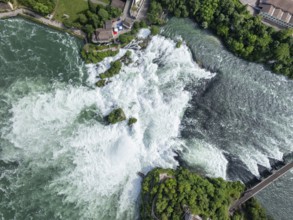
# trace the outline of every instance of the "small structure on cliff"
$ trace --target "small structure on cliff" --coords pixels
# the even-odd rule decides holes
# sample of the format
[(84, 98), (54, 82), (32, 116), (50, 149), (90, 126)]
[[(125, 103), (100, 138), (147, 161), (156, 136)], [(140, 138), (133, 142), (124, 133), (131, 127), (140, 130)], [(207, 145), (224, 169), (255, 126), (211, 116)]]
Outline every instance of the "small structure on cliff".
[(93, 35), (92, 36), (92, 42), (97, 43), (105, 43), (110, 42), (113, 38), (112, 26), (112, 22), (113, 21), (109, 20), (105, 22), (104, 27), (105, 28), (100, 28), (96, 29)]
[(105, 43), (110, 42), (113, 38), (112, 29), (106, 29), (98, 28), (100, 29), (96, 29), (95, 33), (92, 36), (92, 42), (97, 43)]
[(260, 7), (260, 15), (266, 20), (282, 27), (289, 28), (293, 28), (293, 1), (291, 0), (260, 0), (259, 9)]

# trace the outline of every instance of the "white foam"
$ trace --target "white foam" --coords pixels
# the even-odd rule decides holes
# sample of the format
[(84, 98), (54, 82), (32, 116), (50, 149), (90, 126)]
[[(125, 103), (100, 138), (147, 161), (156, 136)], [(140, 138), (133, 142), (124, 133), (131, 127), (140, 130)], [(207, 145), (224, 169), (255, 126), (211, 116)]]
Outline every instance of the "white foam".
[[(192, 60), (190, 52), (185, 45), (175, 49), (175, 42), (158, 36), (153, 38), (145, 51), (132, 51), (134, 63), (129, 66), (123, 66), (121, 73), (112, 78), (112, 82), (103, 88), (91, 89), (81, 86), (77, 87), (59, 85), (52, 91), (41, 93), (33, 93), (13, 103), (11, 120), (12, 124), (11, 130), (6, 136), (17, 148), (12, 152), (4, 148), (2, 158), (7, 160), (14, 159), (30, 161), (33, 169), (51, 164), (68, 168), (59, 177), (54, 179), (50, 182), (49, 189), (54, 192), (65, 197), (64, 202), (73, 202), (82, 210), (81, 214), (83, 219), (105, 219), (107, 215), (112, 219), (120, 219), (133, 214), (140, 187), (140, 180), (135, 172), (142, 171), (147, 171), (156, 166), (168, 168), (173, 168), (178, 164), (174, 159), (173, 150), (179, 148), (181, 142), (178, 138), (180, 122), (191, 95), (183, 88), (190, 82), (196, 83), (199, 78), (209, 78), (214, 75), (201, 69)], [(106, 126), (98, 122), (78, 124), (76, 119), (81, 111), (86, 107), (94, 104), (104, 116), (117, 107), (122, 107), (128, 117), (134, 116), (139, 120), (131, 129), (127, 126), (127, 122)], [(106, 59), (99, 65), (101, 69), (96, 69), (95, 65), (89, 65), (89, 83), (94, 84), (96, 80), (95, 77), (113, 61), (124, 54), (126, 50), (122, 50), (116, 57)], [(65, 156), (69, 160), (62, 160)]]
[(221, 150), (214, 146), (204, 141), (197, 140), (193, 140), (186, 144), (186, 148), (189, 152), (184, 154), (184, 159), (191, 165), (196, 165), (201, 167), (206, 171), (208, 176), (215, 177), (221, 177), (225, 179), (226, 179), (226, 170), (228, 163), (227, 159), (226, 159)]
[(142, 28), (144, 29), (140, 29), (137, 35), (138, 38), (142, 39), (146, 39), (151, 33), (150, 29), (146, 28)]

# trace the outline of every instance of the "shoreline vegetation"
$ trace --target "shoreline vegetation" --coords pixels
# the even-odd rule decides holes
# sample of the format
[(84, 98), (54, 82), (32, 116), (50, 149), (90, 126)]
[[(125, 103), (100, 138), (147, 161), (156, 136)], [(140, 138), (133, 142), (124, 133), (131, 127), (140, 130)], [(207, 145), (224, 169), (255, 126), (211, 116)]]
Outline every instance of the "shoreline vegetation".
[(203, 177), (184, 168), (180, 167), (177, 170), (169, 169), (156, 168), (151, 171), (143, 178), (142, 185), (141, 195), (140, 216), (142, 220), (146, 219), (177, 220), (184, 218), (187, 219), (198, 219), (245, 220), (255, 219), (259, 220), (272, 219), (267, 216), (264, 210), (255, 199), (251, 199), (239, 210), (234, 213), (229, 213), (229, 208), (233, 202), (237, 200), (245, 190), (245, 186), (239, 182), (232, 182), (226, 181), (221, 178), (213, 178)]
[[(195, 21), (200, 27), (206, 29), (208, 28), (221, 39), (225, 46), (229, 50), (237, 56), (251, 62), (262, 63), (275, 73), (282, 74), (292, 79), (293, 77), (293, 41), (292, 37), (293, 33), (293, 29), (286, 29), (277, 31), (270, 27), (263, 24), (260, 16), (252, 16), (243, 4), (238, 0), (180, 0), (176, 1), (164, 0), (150, 0), (149, 10), (147, 16), (147, 23), (152, 26), (150, 31), (158, 33), (158, 27), (165, 24), (166, 12), (176, 17), (186, 18), (188, 17)], [(61, 30), (79, 37), (83, 36), (87, 43), (91, 41), (91, 37), (96, 28), (101, 28), (107, 20), (119, 17), (122, 13), (121, 9), (111, 7), (109, 4), (93, 3), (94, 1), (79, 2), (80, 9), (78, 10), (70, 4), (56, 0), (16, 0), (18, 8), (24, 6), (43, 16), (53, 13), (52, 17), (62, 25), (59, 27), (40, 21), (31, 14), (20, 13), (19, 15), (38, 23), (49, 26), (57, 30)], [(122, 47), (135, 38), (135, 35), (140, 28), (148, 26), (145, 21), (137, 22), (136, 20), (130, 32), (122, 34), (118, 37), (118, 43)], [(113, 50), (106, 54), (105, 49), (100, 53), (90, 53), (86, 56), (84, 51), (88, 52), (93, 50), (82, 50), (82, 57), (87, 63), (91, 62), (96, 63), (108, 56), (115, 54)], [(97, 45), (90, 43), (89, 47), (93, 48)], [(0, 2), (9, 2), (9, 0), (0, 0)], [(81, 36), (75, 33), (79, 29)], [(67, 11), (70, 16), (62, 13)], [(180, 42), (176, 45), (180, 48)]]
[(271, 27), (264, 25), (261, 21), (261, 16), (251, 16), (246, 8), (237, 0), (180, 0), (176, 1), (166, 0), (151, 0), (148, 15), (148, 20), (151, 24), (158, 25), (162, 25), (166, 22), (162, 15), (164, 13), (170, 13), (172, 16), (184, 18), (188, 17), (195, 21), (201, 28), (206, 29), (208, 28), (220, 38), (228, 50), (229, 50), (235, 55), (248, 61), (253, 62), (262, 63), (269, 67), (273, 72), (285, 75), (289, 78), (293, 79), (293, 37), (292, 39), (293, 29), (287, 29), (276, 31)]
[[(293, 78), (293, 63), (292, 59), (293, 49), (292, 30), (285, 30), (277, 32), (261, 23), (260, 17), (252, 17), (238, 0), (150, 0), (150, 4), (147, 21), (151, 26), (151, 32), (153, 36), (159, 33), (159, 27), (165, 23), (164, 12), (167, 12), (177, 17), (190, 18), (194, 20), (204, 29), (209, 28), (220, 37), (228, 49), (238, 56), (249, 61), (267, 64), (275, 73), (283, 73), (290, 78)], [(238, 182), (227, 182), (220, 178), (204, 178), (181, 167), (176, 170), (156, 168), (147, 174), (142, 183), (140, 213), (141, 219), (181, 219), (185, 215), (193, 216), (197, 215), (203, 218), (240, 220), (256, 219), (260, 220), (268, 219), (264, 211), (255, 199), (249, 200), (239, 211), (235, 212), (233, 216), (229, 216), (229, 206), (244, 192), (245, 186)], [(95, 29), (101, 27), (106, 20), (121, 15), (121, 11), (114, 9), (110, 6), (105, 6), (97, 4), (93, 4), (89, 1), (88, 5), (83, 4), (83, 11), (79, 11), (76, 15), (65, 16), (61, 13), (56, 15), (57, 21), (62, 23), (61, 28), (44, 23), (29, 14), (17, 14), (33, 21), (56, 29), (74, 34), (70, 29), (75, 28), (81, 30), (84, 35), (85, 39), (90, 39)], [(132, 41), (140, 28), (144, 28), (149, 25), (144, 21), (134, 23), (131, 31), (119, 36), (119, 44), (103, 45), (85, 44), (81, 52), (81, 57), (88, 63), (99, 63), (106, 57), (118, 55), (120, 48)], [(96, 82), (96, 87), (102, 87), (110, 83), (111, 78), (119, 73), (123, 64), (131, 63), (131, 55), (127, 52), (122, 58), (111, 63), (111, 68), (97, 77), (101, 78)], [(57, 0), (17, 0), (24, 6), (28, 7), (45, 16), (53, 12), (56, 7)], [(122, 108), (112, 110), (105, 118), (110, 125), (127, 120)], [(137, 122), (136, 118), (130, 117), (127, 122), (130, 127)], [(183, 41), (177, 41), (176, 48), (181, 47)], [(6, 2), (8, 0), (0, 0)]]

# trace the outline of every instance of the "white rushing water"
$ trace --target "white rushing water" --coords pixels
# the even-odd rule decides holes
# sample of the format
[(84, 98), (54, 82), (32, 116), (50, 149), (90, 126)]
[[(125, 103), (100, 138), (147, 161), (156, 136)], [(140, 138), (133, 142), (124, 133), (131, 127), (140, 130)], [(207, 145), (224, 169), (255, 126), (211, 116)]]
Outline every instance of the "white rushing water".
[[(79, 210), (80, 219), (132, 219), (136, 212), (135, 208), (140, 188), (140, 178), (135, 174), (139, 171), (146, 172), (157, 166), (168, 168), (173, 168), (178, 165), (174, 158), (173, 150), (180, 149), (183, 144), (178, 137), (180, 133), (179, 128), (181, 119), (191, 97), (190, 93), (183, 89), (190, 83), (196, 84), (199, 79), (214, 77), (211, 73), (199, 68), (197, 64), (193, 62), (191, 54), (187, 47), (176, 48), (174, 42), (158, 35), (152, 39), (146, 50), (132, 50), (133, 63), (128, 66), (124, 65), (119, 75), (111, 79), (111, 83), (102, 88), (93, 89), (83, 86), (66, 85), (61, 83), (56, 83), (52, 90), (40, 92), (32, 92), (22, 98), (12, 101), (10, 128), (5, 130), (3, 138), (9, 140), (15, 147), (3, 147), (0, 159), (7, 161), (20, 161), (19, 170), (26, 169), (39, 170), (51, 166), (60, 168), (60, 174), (51, 179), (44, 190), (63, 197), (63, 203), (73, 203)], [(117, 107), (122, 107), (127, 117), (136, 117), (139, 121), (131, 128), (127, 127), (127, 121), (113, 125), (107, 125), (94, 120), (78, 121), (81, 112), (94, 106), (97, 114), (103, 117)], [(106, 59), (98, 65), (88, 65), (89, 76), (87, 84), (92, 85), (96, 82), (96, 75), (108, 68), (110, 62), (122, 56), (127, 50), (122, 50), (116, 57)], [(212, 173), (216, 176), (223, 176), (224, 170), (219, 169), (218, 173)], [(54, 216), (63, 216), (62, 212), (56, 212)]]

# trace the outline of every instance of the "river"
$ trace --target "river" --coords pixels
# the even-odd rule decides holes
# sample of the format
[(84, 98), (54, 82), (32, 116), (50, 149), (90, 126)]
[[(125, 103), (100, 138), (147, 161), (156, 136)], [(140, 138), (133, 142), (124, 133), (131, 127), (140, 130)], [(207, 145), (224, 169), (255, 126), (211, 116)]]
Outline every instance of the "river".
[[(264, 69), (262, 65), (249, 63), (237, 58), (226, 51), (217, 38), (199, 29), (190, 20), (172, 19), (163, 29), (163, 36), (155, 36), (145, 50), (131, 50), (133, 63), (128, 66), (124, 65), (119, 75), (115, 76), (110, 84), (102, 88), (95, 88), (96, 76), (109, 67), (110, 62), (122, 56), (127, 51), (122, 49), (116, 57), (106, 59), (98, 65), (84, 65), (79, 56), (81, 42), (70, 36), (21, 19), (0, 20), (0, 102), (0, 218), (5, 219), (131, 219), (137, 218), (140, 186), (140, 179), (135, 173), (139, 171), (146, 172), (154, 167), (175, 168), (179, 164), (175, 157), (174, 151), (179, 153), (181, 161), (191, 169), (210, 176), (246, 182), (259, 174), (259, 166), (269, 168), (272, 161), (281, 159), (293, 151), (293, 83), (282, 76), (275, 75)], [(292, 171), (259, 194), (258, 198), (271, 215), (278, 219), (288, 220), (293, 214), (290, 205), (293, 199), (292, 182), (293, 175)], [(116, 107), (122, 107), (128, 117), (136, 117), (139, 121), (131, 128), (127, 127), (127, 122), (109, 126), (105, 124), (104, 117)], [(175, 48), (177, 38), (181, 38), (189, 45)], [(193, 59), (193, 55), (204, 66), (213, 71), (203, 70)]]

